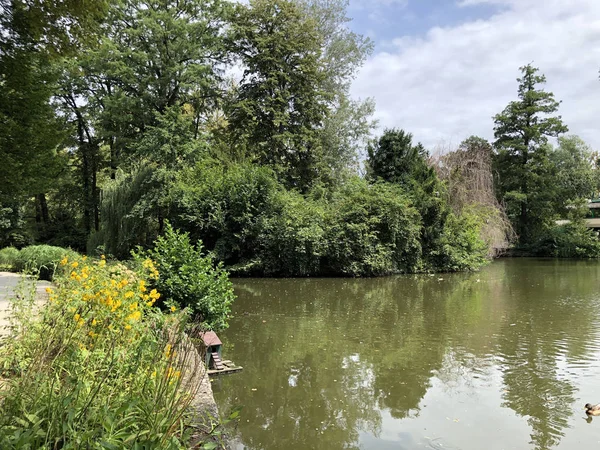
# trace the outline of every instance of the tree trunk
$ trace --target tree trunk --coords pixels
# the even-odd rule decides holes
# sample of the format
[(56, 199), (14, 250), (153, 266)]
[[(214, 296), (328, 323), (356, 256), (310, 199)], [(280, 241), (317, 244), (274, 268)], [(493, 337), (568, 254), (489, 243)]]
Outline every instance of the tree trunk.
[(41, 220), (43, 224), (47, 225), (50, 221), (47, 201), (44, 193), (36, 195), (38, 201), (41, 215)]

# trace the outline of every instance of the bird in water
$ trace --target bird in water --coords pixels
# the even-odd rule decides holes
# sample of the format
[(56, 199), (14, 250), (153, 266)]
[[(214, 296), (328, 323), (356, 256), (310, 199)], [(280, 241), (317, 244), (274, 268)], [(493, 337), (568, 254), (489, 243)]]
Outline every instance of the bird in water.
[(596, 416), (600, 415), (600, 404), (594, 405), (588, 403), (588, 404), (585, 405), (586, 413), (588, 415)]

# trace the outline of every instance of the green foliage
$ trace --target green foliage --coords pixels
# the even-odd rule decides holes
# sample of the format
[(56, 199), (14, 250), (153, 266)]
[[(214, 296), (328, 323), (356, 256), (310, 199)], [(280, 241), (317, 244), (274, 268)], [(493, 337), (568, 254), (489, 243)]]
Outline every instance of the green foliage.
[(6, 270), (10, 271), (15, 270), (17, 259), (19, 254), (19, 250), (13, 247), (8, 247), (0, 249), (0, 270)]
[(101, 211), (101, 224), (100, 231), (92, 234), (88, 242), (88, 251), (93, 254), (99, 249), (104, 253), (120, 258), (126, 258), (137, 245), (150, 245), (158, 233), (158, 223), (155, 219), (157, 204), (157, 199), (153, 196), (158, 192), (156, 180), (152, 177), (157, 169), (152, 165), (148, 164), (134, 169), (130, 174), (118, 173), (115, 180), (107, 184), (102, 194)]
[(421, 221), (419, 214), (405, 194), (396, 186), (385, 183), (377, 183), (370, 185), (365, 181), (356, 177), (348, 182), (342, 189), (335, 194), (329, 211), (327, 236), (329, 244), (326, 267), (328, 272), (356, 276), (374, 276), (402, 272), (414, 272), (418, 268), (422, 246), (420, 241)]
[(424, 181), (431, 176), (431, 170), (428, 166), (426, 160), (428, 153), (421, 144), (413, 145), (412, 134), (396, 129), (386, 129), (380, 138), (371, 143), (368, 148), (368, 163), (369, 175), (375, 179), (380, 178), (385, 181), (402, 185), (406, 188), (411, 186), (415, 181), (418, 183)]
[(560, 136), (558, 140), (558, 146), (549, 150), (549, 158), (556, 171), (554, 192), (556, 192), (556, 209), (563, 218), (567, 217), (569, 207), (578, 201), (596, 198), (600, 187), (596, 167), (595, 155), (592, 150), (583, 140), (576, 136)]
[(213, 258), (204, 254), (202, 250), (201, 242), (196, 242), (196, 248), (192, 245), (188, 234), (177, 231), (168, 223), (165, 229), (165, 233), (157, 238), (152, 249), (145, 251), (139, 251), (133, 255), (139, 260), (149, 258), (155, 262), (160, 275), (155, 282), (156, 287), (168, 301), (185, 308), (190, 308), (191, 314), (197, 317), (197, 322), (207, 329), (218, 330), (227, 328), (231, 305), (235, 297), (233, 292), (233, 288), (226, 271), (222, 269), (221, 264), (216, 265)]
[(60, 260), (66, 256), (72, 258), (78, 254), (70, 249), (45, 245), (35, 245), (26, 247), (20, 250), (13, 267), (16, 271), (20, 272), (24, 271), (28, 272), (32, 272), (38, 275), (40, 279), (48, 280), (52, 280)]
[(444, 224), (444, 228), (439, 240), (428, 255), (427, 260), (431, 263), (426, 269), (435, 271), (446, 272), (468, 271), (477, 269), (489, 262), (487, 244), (481, 237), (481, 230), (483, 223), (482, 217), (473, 209), (467, 209), (457, 216), (454, 212), (449, 214)]
[(519, 100), (510, 102), (503, 112), (495, 116), (495, 146), (497, 153), (494, 163), (498, 178), (497, 186), (500, 199), (506, 203), (508, 215), (519, 238), (519, 245), (524, 246), (534, 241), (554, 220), (553, 202), (555, 186), (555, 170), (549, 158), (546, 144), (549, 137), (556, 137), (568, 130), (559, 117), (549, 116), (558, 110), (559, 103), (554, 99), (554, 95), (539, 88), (546, 80), (543, 75), (537, 75), (538, 69), (528, 65), (521, 68), (522, 78), (517, 79), (519, 83), (518, 94)]
[(180, 314), (161, 314), (152, 304), (160, 295), (155, 291), (147, 292), (145, 285), (152, 276), (151, 263), (144, 272), (134, 273), (121, 265), (108, 265), (105, 260), (90, 261), (77, 257), (73, 259), (64, 258), (61, 262), (65, 275), (56, 278), (57, 289), (48, 288), (49, 301), (40, 306), (34, 302), (35, 288), (28, 295), (20, 295), (13, 300), (12, 333), (0, 348), (0, 369), (2, 414), (0, 418), (0, 448), (5, 449), (81, 449), (132, 448), (180, 450), (189, 448), (190, 422), (188, 414), (193, 397), (205, 373), (203, 364), (183, 332)]
[[(420, 214), (421, 224), (419, 241), (421, 245), (422, 259), (420, 270), (450, 271), (471, 270), (480, 267), (486, 258), (482, 251), (485, 245), (479, 234), (481, 227), (475, 216), (470, 212), (457, 211), (455, 215), (451, 211), (446, 185), (440, 181), (434, 169), (428, 162), (429, 154), (421, 144), (413, 145), (412, 135), (403, 130), (389, 129), (384, 131), (383, 135), (369, 146), (368, 170), (371, 179), (382, 179), (400, 187), (406, 194)], [(467, 145), (479, 143), (472, 140)]]
[(264, 218), (270, 214), (274, 207), (274, 197), (282, 188), (271, 169), (246, 163), (234, 164), (225, 167), (218, 161), (208, 159), (197, 163), (194, 167), (180, 172), (170, 194), (173, 209), (172, 220), (174, 225), (181, 229), (188, 231), (193, 242), (201, 240), (207, 248), (214, 252), (217, 259), (231, 265), (241, 262), (247, 263), (255, 257), (258, 247), (258, 237), (263, 225)]
[(317, 130), (325, 116), (328, 93), (322, 89), (324, 77), (320, 59), (323, 38), (318, 32), (316, 20), (304, 14), (301, 6), (289, 0), (251, 0), (249, 5), (237, 5), (231, 24), (232, 52), (239, 57), (245, 69), (243, 78), (228, 112), (233, 145), (243, 143), (249, 156), (261, 164), (269, 165), (281, 171), (288, 186), (306, 191), (317, 176), (316, 167), (320, 159), (321, 150)]
[(581, 221), (572, 221), (572, 222), (560, 225), (556, 225), (548, 229), (529, 249), (532, 254), (539, 256), (544, 256), (564, 258), (600, 258), (600, 240), (595, 232), (589, 229)]

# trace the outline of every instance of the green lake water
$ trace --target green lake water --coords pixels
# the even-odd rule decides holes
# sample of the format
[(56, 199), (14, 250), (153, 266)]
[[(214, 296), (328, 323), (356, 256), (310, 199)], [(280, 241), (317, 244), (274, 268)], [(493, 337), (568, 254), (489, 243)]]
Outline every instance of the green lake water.
[(229, 329), (220, 335), (224, 343), (224, 357), (244, 367), (244, 372), (214, 379), (213, 388), (221, 413), (242, 404), (242, 418), (233, 434), (235, 449), (486, 449), (563, 449), (598, 448), (600, 444), (600, 417), (587, 420), (583, 406), (587, 402), (600, 403), (600, 263), (528, 259), (502, 259), (477, 273), (427, 276), (402, 276), (373, 279), (235, 279), (237, 299)]

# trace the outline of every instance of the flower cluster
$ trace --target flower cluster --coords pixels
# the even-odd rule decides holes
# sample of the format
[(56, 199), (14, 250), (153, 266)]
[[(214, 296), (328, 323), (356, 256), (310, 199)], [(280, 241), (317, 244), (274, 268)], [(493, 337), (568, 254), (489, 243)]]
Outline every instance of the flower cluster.
[(66, 257), (59, 262), (67, 275), (60, 280), (60, 295), (51, 288), (47, 289), (50, 302), (61, 308), (65, 309), (85, 337), (84, 342), (80, 342), (80, 348), (88, 348), (94, 345), (94, 340), (106, 333), (116, 336), (123, 336), (123, 333), (131, 333), (141, 321), (160, 296), (156, 289), (148, 290), (143, 275), (149, 279), (158, 276), (158, 272), (152, 260), (144, 261), (142, 274), (136, 274), (120, 264), (107, 266), (106, 259), (103, 255), (100, 260), (92, 261), (84, 257), (71, 261)]

